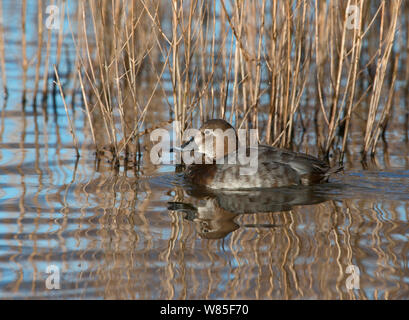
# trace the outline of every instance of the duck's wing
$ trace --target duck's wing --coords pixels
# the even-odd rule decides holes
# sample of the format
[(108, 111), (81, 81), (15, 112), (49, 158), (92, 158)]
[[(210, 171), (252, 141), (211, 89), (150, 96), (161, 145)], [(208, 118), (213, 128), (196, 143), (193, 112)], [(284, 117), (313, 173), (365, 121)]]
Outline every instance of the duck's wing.
[(267, 146), (259, 146), (259, 159), (269, 159), (272, 161), (287, 165), (297, 172), (303, 184), (309, 184), (322, 182), (327, 180), (329, 175), (342, 170), (342, 167), (330, 167), (328, 163), (315, 157), (303, 153), (293, 152), (288, 150)]
[(283, 149), (268, 146), (260, 145), (258, 155), (260, 161), (272, 161), (288, 165), (299, 173), (302, 174), (310, 172), (324, 173), (330, 169), (329, 165), (325, 162), (315, 157), (302, 153), (293, 152), (289, 150)]

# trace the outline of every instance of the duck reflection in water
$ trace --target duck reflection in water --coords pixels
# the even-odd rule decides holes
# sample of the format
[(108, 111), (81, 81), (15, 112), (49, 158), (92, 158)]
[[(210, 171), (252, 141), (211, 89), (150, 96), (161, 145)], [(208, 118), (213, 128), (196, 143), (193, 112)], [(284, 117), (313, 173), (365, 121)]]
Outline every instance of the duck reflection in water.
[(235, 221), (237, 216), (244, 214), (271, 213), (291, 210), (294, 206), (309, 205), (320, 203), (331, 199), (323, 192), (318, 192), (312, 187), (300, 186), (276, 188), (272, 189), (236, 190), (220, 190), (216, 191), (194, 186), (185, 189), (189, 196), (190, 202), (169, 202), (168, 209), (182, 213), (185, 219), (193, 222), (200, 237), (206, 239), (221, 239), (241, 227), (248, 228), (272, 228), (280, 226), (273, 224), (245, 224), (241, 225)]

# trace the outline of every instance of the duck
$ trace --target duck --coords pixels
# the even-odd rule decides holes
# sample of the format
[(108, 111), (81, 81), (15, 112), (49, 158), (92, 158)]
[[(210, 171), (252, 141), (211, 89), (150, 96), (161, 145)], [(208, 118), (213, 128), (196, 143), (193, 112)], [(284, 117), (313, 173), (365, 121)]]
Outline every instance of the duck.
[[(327, 182), (330, 176), (343, 170), (342, 166), (331, 166), (325, 161), (310, 155), (276, 147), (256, 143), (255, 145), (243, 146), (240, 142), (236, 131), (232, 125), (223, 119), (212, 119), (205, 122), (194, 136), (190, 137), (178, 150), (184, 152), (193, 150), (200, 154), (202, 161), (196, 161), (188, 165), (183, 174), (185, 178), (191, 183), (211, 189), (236, 190), (244, 189), (285, 187), (301, 185), (308, 186)], [(242, 160), (252, 158), (246, 163)]]

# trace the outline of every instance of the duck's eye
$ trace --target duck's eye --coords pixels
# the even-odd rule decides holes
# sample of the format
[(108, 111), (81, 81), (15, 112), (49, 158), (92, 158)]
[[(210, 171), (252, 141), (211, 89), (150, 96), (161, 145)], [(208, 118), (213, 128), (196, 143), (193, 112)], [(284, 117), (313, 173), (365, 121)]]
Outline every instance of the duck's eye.
[(205, 129), (204, 132), (206, 136), (208, 136), (212, 134), (212, 130), (208, 129)]

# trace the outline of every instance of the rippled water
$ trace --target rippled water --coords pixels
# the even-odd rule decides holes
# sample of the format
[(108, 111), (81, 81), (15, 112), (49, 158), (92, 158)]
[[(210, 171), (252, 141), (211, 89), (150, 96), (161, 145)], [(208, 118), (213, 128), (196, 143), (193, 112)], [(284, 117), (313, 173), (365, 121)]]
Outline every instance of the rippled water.
[[(366, 171), (351, 168), (328, 184), (315, 187), (243, 192), (206, 193), (185, 185), (179, 174), (172, 173), (173, 168), (167, 167), (154, 175), (134, 177), (134, 173), (96, 172), (93, 154), (85, 150), (76, 167), (74, 150), (68, 145), (55, 143), (66, 128), (64, 123), (58, 128), (40, 114), (19, 114), (21, 106), (17, 104), (3, 109), (3, 122), (0, 170), (0, 298), (161, 298), (172, 299), (243, 298), (256, 299), (285, 298), (407, 298), (409, 282), (408, 257), (409, 169)], [(46, 288), (47, 268), (50, 264), (59, 267), (61, 288), (53, 291)], [(346, 286), (348, 265), (358, 266), (360, 273), (359, 289), (349, 291)]]
[[(103, 165), (97, 167), (92, 149), (86, 142), (91, 138), (80, 133), (81, 157), (76, 159), (64, 109), (58, 94), (54, 102), (51, 95), (45, 108), (21, 105), (21, 79), (18, 60), (11, 60), (7, 63), (10, 94), (7, 103), (0, 108), (0, 298), (206, 299), (407, 299), (409, 290), (409, 149), (400, 136), (388, 137), (393, 146), (389, 153), (381, 152), (379, 163), (363, 170), (356, 158), (349, 162), (344, 173), (333, 178), (329, 184), (308, 188), (287, 188), (246, 192), (209, 192), (186, 185), (174, 167), (147, 167), (137, 173), (109, 170)], [(60, 276), (60, 289), (47, 289), (47, 278), (56, 275), (57, 269)], [(348, 289), (352, 275), (348, 270), (349, 265), (359, 272), (357, 284), (360, 288)], [(83, 126), (86, 121), (79, 109), (74, 120), (77, 127)], [(17, 52), (16, 45), (10, 47)]]

